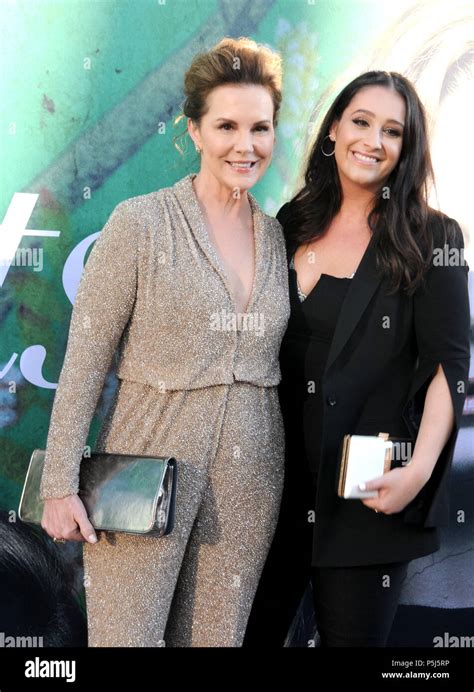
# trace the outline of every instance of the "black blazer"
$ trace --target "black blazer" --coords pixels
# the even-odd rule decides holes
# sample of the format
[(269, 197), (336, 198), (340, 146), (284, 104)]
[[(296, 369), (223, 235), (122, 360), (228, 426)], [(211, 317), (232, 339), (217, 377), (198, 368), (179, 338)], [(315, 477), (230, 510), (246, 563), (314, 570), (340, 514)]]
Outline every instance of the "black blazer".
[[(375, 250), (371, 240), (347, 292), (337, 323), (322, 381), (324, 404), (323, 432), (315, 509), (313, 564), (321, 566), (349, 566), (409, 560), (434, 552), (439, 548), (439, 526), (447, 524), (449, 504), (449, 473), (468, 386), (470, 351), (470, 317), (467, 277), (469, 266), (431, 266), (426, 277), (426, 283), (410, 297), (401, 292), (388, 295), (387, 279), (378, 279), (375, 269)], [(395, 436), (416, 438), (423, 409), (426, 391), (440, 363), (448, 381), (455, 414), (454, 428), (438, 459), (431, 478), (417, 496), (402, 512), (390, 515), (376, 513), (357, 500), (343, 500), (336, 493), (337, 458), (343, 434), (376, 434), (383, 431)], [(464, 248), (462, 232), (455, 220), (443, 217), (452, 232), (451, 240), (445, 240), (442, 221), (433, 213), (430, 223), (436, 248)], [(284, 229), (289, 207), (286, 203), (276, 215)]]

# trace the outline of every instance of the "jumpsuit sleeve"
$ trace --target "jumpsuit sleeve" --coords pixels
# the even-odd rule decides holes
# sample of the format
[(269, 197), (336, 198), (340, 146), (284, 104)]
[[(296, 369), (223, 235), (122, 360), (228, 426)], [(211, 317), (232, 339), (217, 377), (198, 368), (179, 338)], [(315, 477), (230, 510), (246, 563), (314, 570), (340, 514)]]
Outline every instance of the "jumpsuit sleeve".
[(434, 240), (435, 253), (424, 285), (417, 290), (414, 296), (414, 324), (418, 353), (418, 361), (407, 402), (404, 409), (404, 417), (415, 438), (418, 432), (428, 387), (440, 364), (448, 384), (454, 411), (454, 423), (452, 431), (437, 461), (431, 477), (414, 501), (405, 510), (404, 522), (416, 523), (428, 528), (447, 524), (449, 519), (449, 475), (456, 441), (460, 426), (468, 384), (470, 357), (470, 313), (467, 275), (469, 268), (460, 251), (464, 248), (462, 232), (456, 220), (446, 218), (449, 234), (444, 239), (436, 234)]
[(53, 405), (46, 447), (44, 466), (40, 490), (41, 499), (58, 498), (77, 493), (79, 485), (79, 469), (92, 418), (114, 353), (129, 319), (134, 305), (137, 287), (137, 257), (136, 226), (131, 218), (130, 206), (127, 200), (116, 206), (102, 230), (91, 251), (83, 272), (74, 303), (70, 324), (66, 351)]

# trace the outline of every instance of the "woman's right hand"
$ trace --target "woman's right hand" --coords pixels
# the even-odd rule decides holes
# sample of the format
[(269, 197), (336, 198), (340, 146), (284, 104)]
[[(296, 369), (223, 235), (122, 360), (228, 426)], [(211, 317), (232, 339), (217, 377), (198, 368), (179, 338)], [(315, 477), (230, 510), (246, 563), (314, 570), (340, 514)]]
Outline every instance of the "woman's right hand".
[(94, 528), (90, 522), (85, 508), (83, 503), (77, 494), (71, 494), (62, 498), (48, 498), (44, 500), (44, 508), (41, 525), (50, 537), (70, 541), (86, 541), (90, 543), (97, 543), (97, 537)]

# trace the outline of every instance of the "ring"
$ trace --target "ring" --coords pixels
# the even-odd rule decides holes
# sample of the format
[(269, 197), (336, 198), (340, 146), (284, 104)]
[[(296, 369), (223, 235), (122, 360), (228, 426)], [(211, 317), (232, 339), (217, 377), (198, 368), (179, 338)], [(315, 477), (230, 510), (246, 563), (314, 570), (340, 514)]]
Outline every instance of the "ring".
[(377, 514), (378, 512), (378, 510), (374, 508), (374, 510)]
[(58, 543), (64, 543), (67, 541), (63, 538), (58, 538), (54, 537), (53, 540), (53, 542)]

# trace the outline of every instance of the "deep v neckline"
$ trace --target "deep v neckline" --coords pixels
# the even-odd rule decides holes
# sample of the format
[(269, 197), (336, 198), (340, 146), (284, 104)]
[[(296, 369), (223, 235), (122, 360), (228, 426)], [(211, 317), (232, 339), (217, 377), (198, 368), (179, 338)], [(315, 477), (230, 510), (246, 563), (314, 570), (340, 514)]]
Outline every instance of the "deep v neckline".
[(193, 181), (197, 174), (194, 173), (189, 175), (189, 181), (195, 213), (199, 224), (202, 238), (206, 243), (206, 247), (208, 252), (212, 257), (217, 267), (225, 285), (234, 309), (235, 315), (247, 315), (254, 302), (256, 292), (261, 253), (261, 216), (258, 212), (258, 204), (249, 191), (247, 193), (252, 214), (253, 230), (253, 240), (254, 270), (251, 290), (247, 304), (243, 311), (238, 311), (233, 294), (227, 272), (215, 247), (210, 238), (202, 207), (195, 190)]

